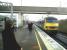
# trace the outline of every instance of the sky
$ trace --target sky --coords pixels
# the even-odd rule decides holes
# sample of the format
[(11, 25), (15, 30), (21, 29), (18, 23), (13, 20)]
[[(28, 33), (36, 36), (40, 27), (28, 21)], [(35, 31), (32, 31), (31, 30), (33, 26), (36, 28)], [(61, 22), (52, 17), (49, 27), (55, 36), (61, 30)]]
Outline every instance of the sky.
[[(12, 5), (18, 6), (22, 5), (23, 6), (34, 6), (47, 7), (67, 7), (67, 0), (0, 0), (0, 1), (5, 2), (10, 2), (14, 4)], [(26, 18), (32, 21), (35, 20), (36, 21), (40, 20), (45, 17), (48, 15), (43, 14), (38, 14), (40, 15), (36, 14), (38, 15), (31, 14), (31, 15), (28, 14), (24, 15), (28, 17)], [(63, 19), (67, 19), (67, 15), (50, 15), (48, 16), (52, 16), (58, 18), (58, 20)], [(22, 2), (21, 3), (21, 1), (22, 1)]]
[(23, 6), (41, 6), (45, 7), (43, 6), (48, 7), (59, 7), (59, 6), (63, 7), (67, 7), (67, 0), (0, 0), (0, 1), (5, 2), (9, 2), (14, 3), (12, 4), (17, 6), (21, 5), (21, 2)]

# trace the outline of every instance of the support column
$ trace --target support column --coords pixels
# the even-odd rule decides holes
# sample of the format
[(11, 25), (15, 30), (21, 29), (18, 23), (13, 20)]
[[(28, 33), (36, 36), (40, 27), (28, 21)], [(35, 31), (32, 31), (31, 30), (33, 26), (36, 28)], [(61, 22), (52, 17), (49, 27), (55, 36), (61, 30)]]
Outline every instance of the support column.
[(23, 18), (24, 20), (23, 15), (24, 14), (20, 13), (19, 12), (17, 21), (18, 27), (23, 27)]

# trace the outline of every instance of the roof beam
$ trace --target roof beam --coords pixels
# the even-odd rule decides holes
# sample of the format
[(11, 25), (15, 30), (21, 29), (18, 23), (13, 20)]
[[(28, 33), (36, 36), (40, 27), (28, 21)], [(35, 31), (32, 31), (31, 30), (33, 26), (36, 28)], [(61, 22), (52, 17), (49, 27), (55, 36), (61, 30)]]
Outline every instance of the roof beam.
[[(19, 13), (20, 12), (24, 14), (58, 14), (63, 15), (67, 15), (67, 8), (62, 7), (64, 8), (56, 7), (38, 7), (26, 6), (13, 6), (13, 12), (15, 13)], [(0, 13), (10, 13), (10, 7), (4, 7), (0, 6)], [(5, 9), (4, 10), (4, 8), (5, 8)]]

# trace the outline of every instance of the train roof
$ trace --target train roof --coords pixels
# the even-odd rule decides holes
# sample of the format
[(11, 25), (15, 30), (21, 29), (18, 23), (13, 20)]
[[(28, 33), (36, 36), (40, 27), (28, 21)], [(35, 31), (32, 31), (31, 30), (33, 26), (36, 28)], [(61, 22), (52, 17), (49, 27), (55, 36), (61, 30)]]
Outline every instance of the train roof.
[(49, 19), (47, 20), (52, 19), (57, 20), (57, 18), (53, 17), (47, 17), (44, 19)]
[(6, 16), (0, 15), (0, 18), (4, 18), (8, 16)]
[(0, 21), (4, 19), (4, 20), (7, 19), (5, 20), (10, 20), (10, 18), (6, 16), (2, 15), (0, 15)]

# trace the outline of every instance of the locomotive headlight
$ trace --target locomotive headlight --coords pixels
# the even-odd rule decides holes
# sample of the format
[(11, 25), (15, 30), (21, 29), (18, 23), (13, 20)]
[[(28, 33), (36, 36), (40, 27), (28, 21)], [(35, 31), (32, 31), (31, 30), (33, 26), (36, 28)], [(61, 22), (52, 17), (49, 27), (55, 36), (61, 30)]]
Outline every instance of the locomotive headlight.
[(46, 28), (48, 28), (47, 25)]

